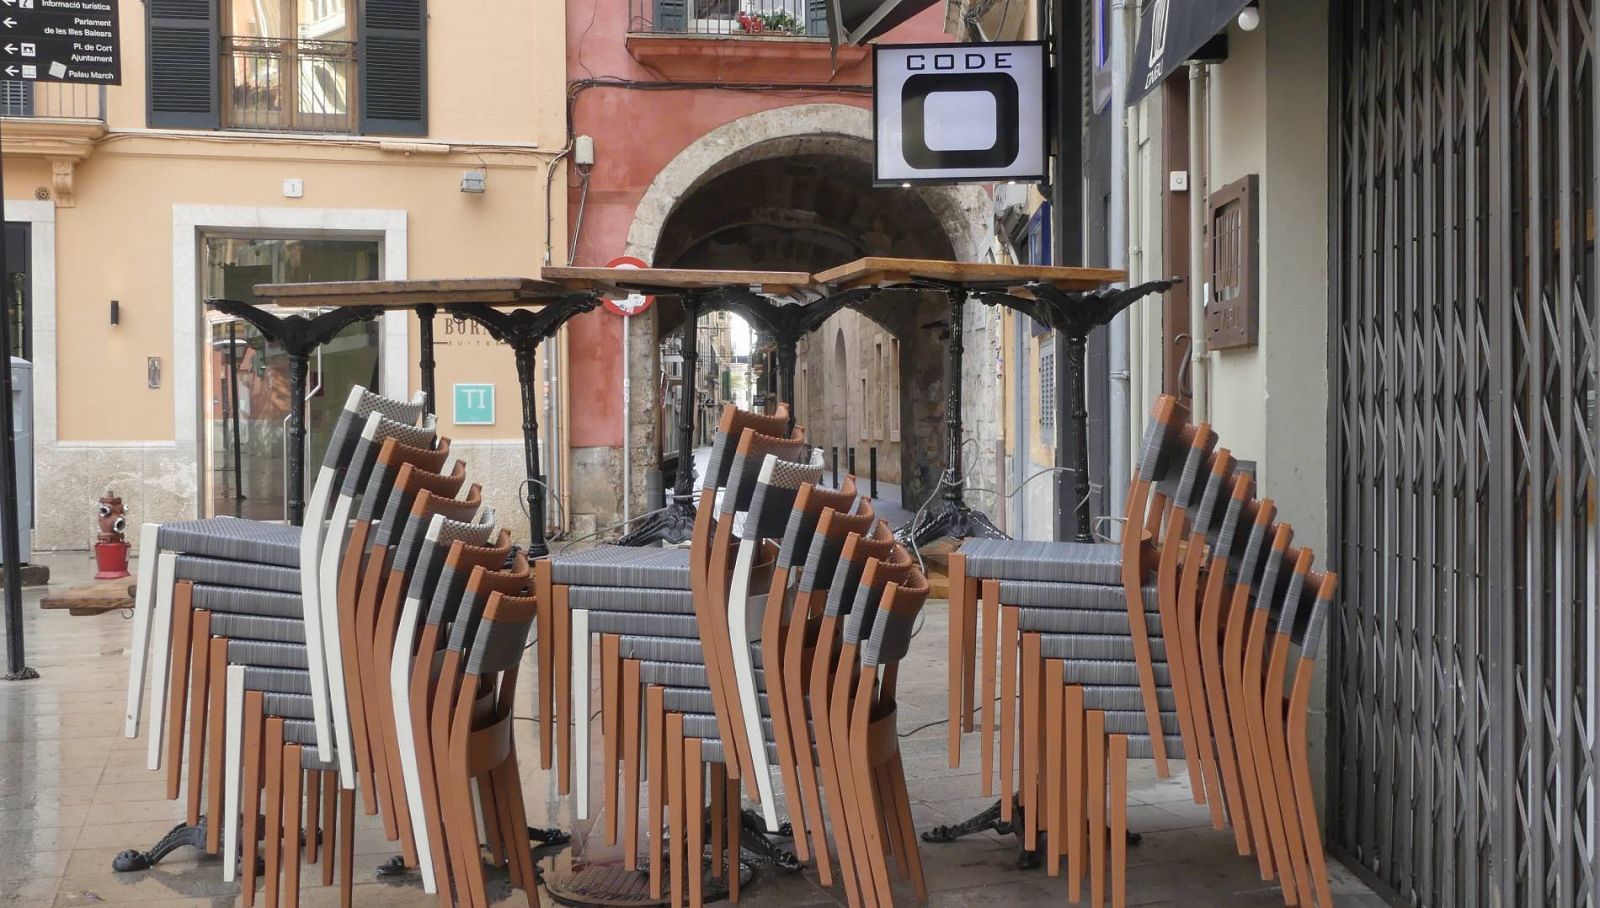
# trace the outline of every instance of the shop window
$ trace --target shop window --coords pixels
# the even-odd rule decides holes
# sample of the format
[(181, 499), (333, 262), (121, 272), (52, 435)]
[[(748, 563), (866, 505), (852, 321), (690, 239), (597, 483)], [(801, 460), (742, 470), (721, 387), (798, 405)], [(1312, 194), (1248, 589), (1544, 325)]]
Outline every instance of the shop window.
[(152, 127), (237, 129), (274, 131), (426, 135), (426, 0), (172, 0), (147, 0), (149, 63), (148, 121)]

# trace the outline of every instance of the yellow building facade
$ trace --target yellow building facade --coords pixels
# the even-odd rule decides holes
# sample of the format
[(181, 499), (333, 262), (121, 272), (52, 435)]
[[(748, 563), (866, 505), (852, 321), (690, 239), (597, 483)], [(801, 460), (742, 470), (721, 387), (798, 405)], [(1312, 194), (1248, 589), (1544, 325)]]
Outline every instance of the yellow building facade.
[[(564, 198), (564, 6), (552, 0), (488, 0), (471, 6), (409, 0), (152, 0), (121, 4), (122, 84), (108, 87), (0, 82), (8, 284), (17, 306), (14, 351), (32, 361), (36, 549), (84, 549), (92, 537), (95, 500), (109, 488), (125, 499), (133, 523), (221, 513), (281, 517), (286, 357), (251, 328), (207, 314), (206, 297), (248, 298), (254, 284), (276, 281), (534, 275), (543, 262), (565, 260)], [(480, 331), (442, 316), (436, 322), (440, 424), (508, 522), (519, 519), (521, 411), (511, 354)], [(352, 380), (404, 396), (417, 387), (418, 325), (410, 315), (393, 314), (344, 332), (312, 362), (312, 458)], [(562, 413), (559, 406), (542, 411), (551, 481), (560, 489)], [(541, 352), (541, 376), (560, 382), (560, 339)]]

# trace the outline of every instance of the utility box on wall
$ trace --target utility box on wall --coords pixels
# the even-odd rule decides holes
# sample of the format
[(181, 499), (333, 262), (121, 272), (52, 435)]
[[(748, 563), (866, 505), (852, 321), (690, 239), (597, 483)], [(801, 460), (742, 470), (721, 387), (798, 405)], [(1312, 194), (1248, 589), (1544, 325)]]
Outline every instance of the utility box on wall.
[(1208, 270), (1209, 294), (1205, 315), (1208, 349), (1217, 350), (1253, 346), (1258, 343), (1259, 305), (1259, 234), (1258, 175), (1251, 174), (1223, 187), (1211, 195), (1209, 202), (1208, 242)]

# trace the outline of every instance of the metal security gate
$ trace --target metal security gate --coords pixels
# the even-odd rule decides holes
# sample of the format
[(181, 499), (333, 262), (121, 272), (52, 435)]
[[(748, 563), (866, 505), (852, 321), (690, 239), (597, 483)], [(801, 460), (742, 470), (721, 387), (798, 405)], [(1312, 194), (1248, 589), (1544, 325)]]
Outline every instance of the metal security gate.
[(1333, 468), (1330, 498), (1342, 589), (1329, 694), (1329, 844), (1410, 902), (1423, 905), (1596, 905), (1600, 693), (1595, 398), (1600, 357), (1596, 225), (1597, 0), (1334, 0), (1331, 125)]

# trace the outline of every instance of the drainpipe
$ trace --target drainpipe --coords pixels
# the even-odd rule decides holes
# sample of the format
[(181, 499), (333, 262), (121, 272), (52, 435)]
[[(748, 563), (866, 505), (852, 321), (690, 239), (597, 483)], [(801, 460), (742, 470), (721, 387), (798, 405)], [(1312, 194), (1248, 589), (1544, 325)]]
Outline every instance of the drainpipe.
[(1190, 373), (1193, 396), (1193, 418), (1196, 423), (1209, 421), (1209, 382), (1205, 320), (1206, 296), (1209, 291), (1204, 258), (1205, 251), (1208, 148), (1206, 141), (1206, 118), (1208, 107), (1208, 70), (1205, 63), (1190, 63), (1189, 68), (1190, 89), (1189, 126), (1190, 185), (1189, 191), (1190, 226)]
[[(1137, 108), (1128, 111), (1128, 195), (1129, 245), (1128, 252), (1130, 285), (1143, 280), (1147, 271), (1143, 246), (1147, 221), (1144, 208), (1146, 170), (1141, 165), (1145, 139), (1142, 129), (1142, 121)], [(1128, 312), (1130, 319), (1128, 354), (1130, 403), (1128, 425), (1123, 436), (1130, 451), (1137, 451), (1141, 429), (1146, 420), (1147, 394), (1144, 381), (1146, 369), (1145, 354), (1146, 309), (1143, 304), (1135, 304)], [(1118, 508), (1122, 505), (1123, 496), (1117, 496)]]
[[(1126, 0), (1113, 0), (1110, 13), (1111, 117), (1110, 182), (1111, 194), (1108, 219), (1110, 267), (1126, 269), (1128, 264), (1128, 185), (1129, 181), (1127, 128), (1130, 120), (1125, 109), (1130, 5)], [(1108, 342), (1109, 381), (1109, 446), (1108, 487), (1105, 494), (1113, 518), (1122, 517), (1130, 466), (1129, 423), (1129, 316), (1126, 310), (1112, 320)]]

